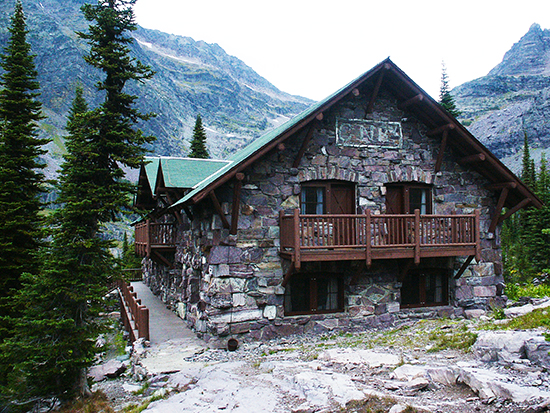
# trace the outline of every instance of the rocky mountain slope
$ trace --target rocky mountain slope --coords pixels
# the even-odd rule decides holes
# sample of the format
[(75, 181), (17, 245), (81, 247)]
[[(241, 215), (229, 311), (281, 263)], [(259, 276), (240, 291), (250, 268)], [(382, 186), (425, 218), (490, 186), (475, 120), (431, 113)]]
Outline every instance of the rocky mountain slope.
[(459, 109), (463, 112), (460, 119), (475, 136), (479, 139), (513, 170), (517, 173), (521, 167), (521, 152), (525, 133), (527, 134), (530, 144), (534, 149), (534, 158), (538, 160), (541, 152), (548, 151), (550, 144), (550, 30), (544, 30), (537, 24), (533, 24), (529, 30), (505, 55), (502, 61), (485, 76), (457, 87), (452, 91)]
[[(141, 85), (129, 85), (129, 90), (139, 96), (139, 108), (145, 112), (156, 112), (158, 116), (141, 127), (145, 132), (156, 136), (157, 140), (152, 149), (158, 155), (182, 156), (186, 154), (197, 114), (201, 114), (209, 139), (209, 148), (213, 156), (224, 157), (283, 121), (306, 108), (313, 101), (282, 92), (237, 58), (226, 54), (220, 46), (143, 28), (139, 28), (133, 35), (136, 40), (132, 47), (133, 55), (157, 72), (153, 79)], [(88, 24), (80, 11), (80, 6), (93, 0), (22, 0), (29, 32), (28, 39), (32, 46), (41, 86), (41, 100), (46, 118), (41, 124), (41, 133), (52, 138), (48, 162), (54, 168), (60, 162), (63, 151), (63, 138), (67, 112), (73, 98), (75, 86), (80, 83), (85, 88), (85, 96), (92, 108), (102, 100), (93, 87), (100, 78), (100, 73), (86, 64), (81, 57), (88, 51), (87, 44), (78, 38), (74, 31), (87, 31)], [(0, 1), (0, 49), (5, 46), (9, 35), (7, 29), (16, 0)]]

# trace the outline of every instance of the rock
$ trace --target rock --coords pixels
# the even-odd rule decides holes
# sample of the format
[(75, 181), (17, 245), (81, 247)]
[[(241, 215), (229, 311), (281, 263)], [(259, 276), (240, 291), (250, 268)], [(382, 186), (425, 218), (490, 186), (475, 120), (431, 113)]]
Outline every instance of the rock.
[(393, 371), (390, 375), (391, 378), (401, 381), (409, 381), (421, 377), (426, 378), (426, 366), (416, 366), (408, 364), (404, 364)]
[(546, 369), (550, 369), (550, 342), (547, 341), (544, 336), (539, 336), (528, 339), (524, 346), (525, 350), (525, 354), (528, 359), (535, 364)]
[(486, 362), (500, 361), (506, 363), (511, 363), (515, 360), (525, 358), (525, 342), (533, 337), (534, 332), (526, 331), (479, 331), (477, 339), (472, 349), (476, 355)]
[(428, 387), (429, 383), (429, 382), (426, 378), (422, 377), (417, 377), (407, 382), (406, 386), (408, 390), (414, 392), (422, 390)]
[(402, 413), (406, 411), (408, 407), (402, 404), (395, 404), (397, 405), (393, 405), (388, 412), (389, 413)]
[(401, 362), (400, 357), (396, 355), (385, 353), (381, 353), (368, 350), (363, 350), (351, 349), (333, 349), (327, 350), (321, 353), (318, 358), (320, 360), (324, 360), (344, 364), (364, 364), (371, 368), (374, 368), (384, 366), (396, 366)]
[(127, 367), (125, 363), (114, 359), (98, 366), (94, 366), (89, 370), (88, 375), (93, 378), (94, 381), (101, 381), (107, 378), (116, 378), (125, 371)]

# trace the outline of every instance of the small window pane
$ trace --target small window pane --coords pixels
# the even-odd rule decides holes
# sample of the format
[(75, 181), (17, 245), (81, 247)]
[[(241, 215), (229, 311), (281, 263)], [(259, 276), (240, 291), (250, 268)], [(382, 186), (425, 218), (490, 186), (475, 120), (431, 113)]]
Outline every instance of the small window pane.
[(301, 193), (301, 214), (324, 214), (325, 192), (323, 187), (303, 187)]
[(338, 287), (338, 282), (336, 278), (333, 277), (329, 278), (318, 278), (317, 282), (318, 310), (326, 311), (329, 310), (338, 310), (338, 294), (339, 296)]
[(310, 303), (310, 281), (308, 277), (297, 277), (288, 283), (285, 289), (285, 313), (309, 312), (311, 310)]
[(430, 202), (429, 189), (425, 188), (410, 188), (409, 197), (410, 213), (412, 213), (417, 209), (419, 209), (421, 214), (426, 214), (430, 213), (430, 210), (428, 202)]

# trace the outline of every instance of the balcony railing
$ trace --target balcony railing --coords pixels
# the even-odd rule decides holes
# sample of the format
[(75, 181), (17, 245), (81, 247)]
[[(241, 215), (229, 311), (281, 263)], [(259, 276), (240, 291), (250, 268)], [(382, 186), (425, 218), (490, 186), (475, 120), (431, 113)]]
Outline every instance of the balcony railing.
[(135, 248), (136, 254), (143, 257), (145, 256), (150, 257), (152, 250), (159, 250), (174, 249), (176, 241), (176, 226), (171, 223), (156, 223), (149, 220), (139, 223), (135, 227)]
[(422, 257), (475, 256), (479, 259), (480, 251), (479, 210), (470, 215), (420, 215), (418, 210), (413, 214), (399, 214), (375, 215), (369, 210), (363, 215), (302, 215), (296, 209), (293, 215), (280, 214), (281, 254), (293, 260), (298, 269), (302, 261), (365, 260), (369, 266), (376, 259), (413, 258), (417, 264)]

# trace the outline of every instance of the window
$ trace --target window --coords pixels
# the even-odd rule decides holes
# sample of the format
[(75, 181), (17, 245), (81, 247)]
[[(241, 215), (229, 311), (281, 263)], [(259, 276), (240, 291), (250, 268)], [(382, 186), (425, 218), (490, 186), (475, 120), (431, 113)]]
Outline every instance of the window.
[(419, 209), (421, 214), (432, 214), (432, 191), (431, 186), (418, 183), (393, 183), (386, 186), (386, 210), (388, 214), (413, 214), (416, 209)]
[(408, 274), (403, 283), (401, 290), (401, 303), (402, 307), (412, 307), (433, 306), (444, 305), (448, 304), (448, 278), (447, 271), (442, 269), (426, 269), (412, 272)]
[(323, 214), (325, 210), (325, 188), (320, 186), (316, 187), (306, 187), (302, 188), (301, 193), (301, 214)]
[(339, 312), (343, 311), (343, 283), (342, 279), (334, 276), (325, 275), (295, 274), (285, 288), (285, 314), (290, 315)]
[(302, 185), (300, 200), (300, 210), (301, 214), (355, 214), (355, 184), (350, 182), (331, 180), (325, 181), (310, 181)]

